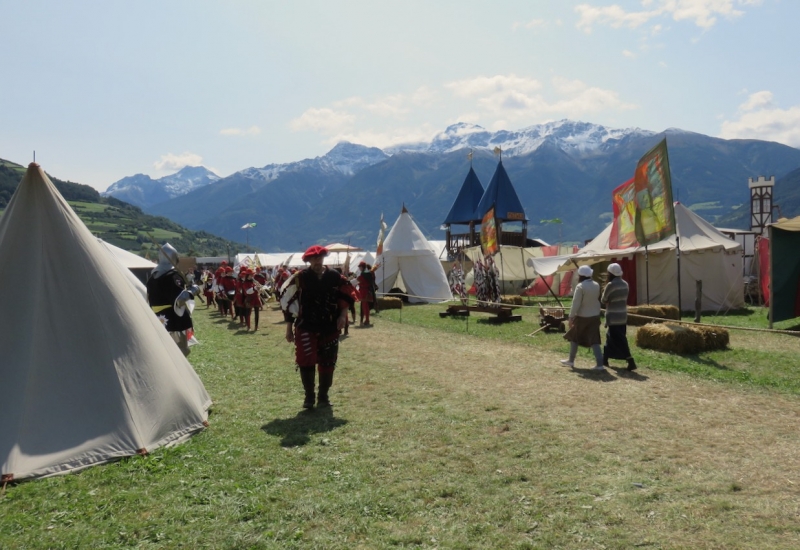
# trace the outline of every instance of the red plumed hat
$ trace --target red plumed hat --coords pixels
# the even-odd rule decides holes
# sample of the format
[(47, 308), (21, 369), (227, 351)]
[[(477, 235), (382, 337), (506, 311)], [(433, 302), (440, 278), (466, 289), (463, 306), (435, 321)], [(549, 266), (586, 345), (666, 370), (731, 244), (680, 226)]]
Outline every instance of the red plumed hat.
[(307, 261), (309, 258), (317, 256), (328, 256), (328, 249), (322, 246), (318, 245), (313, 245), (306, 250), (302, 257), (302, 261)]

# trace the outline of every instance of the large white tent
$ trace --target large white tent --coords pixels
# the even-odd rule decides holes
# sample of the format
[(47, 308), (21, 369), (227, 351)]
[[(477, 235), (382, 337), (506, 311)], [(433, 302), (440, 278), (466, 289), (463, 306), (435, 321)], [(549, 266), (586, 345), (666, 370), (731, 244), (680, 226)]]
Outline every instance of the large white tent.
[(376, 271), (376, 283), (380, 292), (387, 292), (397, 286), (399, 276), (411, 303), (438, 302), (450, 300), (452, 297), (447, 278), (436, 251), (429, 243), (404, 206), (401, 213), (384, 240), (383, 252), (379, 259), (381, 265)]
[[(681, 309), (686, 311), (695, 310), (696, 282), (702, 281), (702, 310), (707, 311), (718, 311), (744, 307), (744, 287), (742, 275), (742, 248), (740, 244), (728, 238), (709, 223), (680, 203), (675, 202), (675, 213), (677, 234), (680, 238), (680, 253)], [(642, 304), (648, 303), (678, 306), (678, 291), (677, 244), (676, 235), (669, 236), (661, 241), (648, 246), (646, 255), (643, 245), (614, 250), (609, 246), (613, 224), (609, 224), (603, 231), (576, 254), (531, 260), (537, 273), (545, 275), (574, 268), (579, 265), (603, 264), (613, 261), (630, 261), (624, 268), (628, 281), (635, 279), (637, 303)]]
[(49, 476), (141, 453), (181, 441), (205, 427), (211, 400), (197, 374), (144, 300), (122, 274), (123, 268), (85, 226), (37, 164), (31, 164), (0, 221), (0, 285), (8, 290), (3, 299), (3, 310), (14, 314), (0, 315), (0, 378), (3, 390), (0, 402), (0, 472), (4, 481)]

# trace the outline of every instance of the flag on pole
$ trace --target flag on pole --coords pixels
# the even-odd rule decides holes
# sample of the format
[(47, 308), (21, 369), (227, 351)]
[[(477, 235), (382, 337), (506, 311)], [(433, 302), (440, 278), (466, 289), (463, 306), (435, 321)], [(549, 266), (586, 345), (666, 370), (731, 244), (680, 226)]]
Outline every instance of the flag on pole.
[(611, 234), (609, 240), (609, 248), (614, 249), (622, 249), (638, 245), (635, 232), (635, 225), (636, 211), (634, 177), (617, 187), (612, 192), (613, 220)]
[(380, 256), (383, 251), (384, 238), (386, 229), (387, 229), (387, 225), (384, 220), (383, 212), (381, 215), (379, 232), (377, 240), (376, 251), (376, 256)]
[(247, 229), (256, 227), (256, 223), (254, 222), (250, 222), (252, 223), (247, 223), (242, 226), (241, 229)]
[(635, 229), (636, 237), (640, 245), (648, 245), (658, 242), (675, 233), (676, 229), (666, 137), (661, 142), (649, 151), (642, 157), (637, 165), (634, 177), (635, 199), (636, 208), (635, 219)]
[(489, 255), (493, 255), (498, 249), (496, 224), (495, 215), (495, 208), (494, 204), (484, 216), (481, 223), (481, 244), (484, 256)]

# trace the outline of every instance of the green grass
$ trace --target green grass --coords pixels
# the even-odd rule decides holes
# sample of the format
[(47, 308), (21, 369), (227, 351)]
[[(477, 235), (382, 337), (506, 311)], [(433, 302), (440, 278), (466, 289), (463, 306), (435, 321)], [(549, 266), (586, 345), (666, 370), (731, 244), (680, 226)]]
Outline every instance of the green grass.
[[(706, 352), (691, 356), (682, 356), (634, 347), (636, 327), (628, 327), (628, 338), (637, 362), (659, 371), (685, 373), (696, 377), (735, 384), (764, 387), (800, 395), (800, 370), (797, 366), (800, 343), (797, 336), (779, 335), (729, 329), (733, 345), (727, 350)], [(434, 330), (467, 335), (478, 338), (496, 339), (508, 342), (522, 342), (540, 349), (568, 355), (569, 345), (560, 333), (543, 331), (528, 337), (538, 326), (539, 314), (538, 306), (532, 304), (515, 309), (515, 314), (522, 314), (522, 321), (500, 325), (489, 322), (490, 314), (473, 313), (470, 317), (455, 317), (439, 318), (438, 312), (446, 310), (446, 305), (407, 305), (402, 309), (388, 309), (380, 313), (382, 318)], [(750, 308), (724, 314), (703, 314), (701, 323), (732, 327), (768, 329), (767, 308)], [(785, 330), (796, 327), (798, 319), (775, 323), (774, 329)], [(587, 362), (594, 360), (589, 349), (580, 349), (578, 356)], [(682, 316), (683, 321), (694, 321), (694, 314)], [(565, 307), (569, 307), (570, 300), (561, 300)], [(606, 337), (602, 329), (603, 342)]]
[[(0, 548), (250, 548), (291, 549), (704, 548), (796, 548), (800, 535), (796, 514), (796, 472), (787, 466), (798, 456), (796, 378), (788, 366), (771, 371), (769, 354), (747, 346), (691, 359), (636, 350), (646, 364), (642, 378), (601, 385), (550, 365), (567, 347), (560, 334), (525, 336), (538, 327), (535, 310), (526, 311), (522, 322), (496, 326), (476, 319), (438, 318), (443, 306), (416, 306), (380, 312), (374, 329), (353, 329), (343, 344), (332, 395), (334, 411), (300, 412), (302, 396), (291, 347), (282, 338), (284, 328), (275, 312), (265, 314), (260, 333), (246, 333), (200, 306), (195, 315), (199, 344), (189, 358), (215, 401), (208, 429), (180, 446), (67, 475), (9, 486), (0, 498)], [(726, 429), (713, 414), (734, 400), (751, 416), (759, 408), (773, 405), (787, 415), (771, 429), (754, 429), (755, 437), (773, 438), (736, 446), (747, 417)], [(708, 382), (705, 369), (741, 372), (738, 363), (750, 365), (751, 380)], [(683, 430), (683, 423), (672, 417), (687, 410), (687, 422), (699, 415), (705, 428)], [(498, 361), (487, 363), (485, 350), (492, 350)], [(796, 338), (779, 336), (780, 341), (796, 346)], [(711, 399), (708, 409), (693, 407)], [(755, 383), (760, 376), (775, 383)]]

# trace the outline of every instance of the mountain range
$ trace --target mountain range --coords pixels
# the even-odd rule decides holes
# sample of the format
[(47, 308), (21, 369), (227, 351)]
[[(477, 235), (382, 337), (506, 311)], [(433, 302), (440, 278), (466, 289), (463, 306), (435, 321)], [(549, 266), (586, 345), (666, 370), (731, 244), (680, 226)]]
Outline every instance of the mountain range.
[[(183, 186), (181, 172), (169, 177), (169, 183), (139, 175), (116, 182), (105, 193), (123, 200), (121, 189), (137, 199), (145, 212), (166, 217), (185, 226), (242, 242), (246, 237), (252, 247), (268, 251), (297, 250), (312, 243), (338, 241), (373, 249), (382, 212), (390, 225), (405, 205), (428, 238), (443, 239), (445, 234), (440, 228), (471, 165), (486, 188), (500, 160), (492, 151), (500, 147), (503, 163), (528, 217), (528, 235), (549, 241), (582, 242), (595, 236), (611, 219), (611, 190), (631, 177), (639, 158), (662, 139), (667, 138), (674, 197), (710, 221), (745, 229), (749, 216), (742, 216), (749, 202), (748, 177), (776, 175), (776, 203), (782, 204), (782, 215), (800, 215), (800, 150), (778, 143), (755, 140), (726, 140), (676, 129), (657, 132), (639, 129), (614, 129), (591, 123), (563, 120), (518, 130), (492, 132), (466, 122), (452, 125), (428, 142), (402, 144), (384, 150), (343, 142), (323, 156), (292, 163), (247, 168), (221, 179), (200, 166), (193, 174), (210, 173), (205, 183), (200, 176)], [(243, 235), (242, 224), (255, 222), (256, 226)], [(141, 177), (145, 185), (137, 188), (133, 179)], [(177, 195), (160, 200), (170, 192)]]

